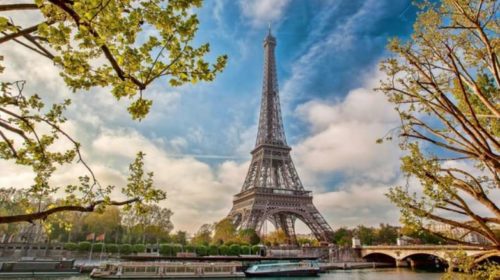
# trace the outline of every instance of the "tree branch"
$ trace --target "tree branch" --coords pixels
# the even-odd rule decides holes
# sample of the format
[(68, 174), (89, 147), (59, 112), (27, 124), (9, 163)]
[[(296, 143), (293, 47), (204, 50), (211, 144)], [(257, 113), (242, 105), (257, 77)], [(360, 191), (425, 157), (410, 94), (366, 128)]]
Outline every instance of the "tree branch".
[(66, 211), (75, 212), (93, 212), (97, 206), (104, 204), (111, 206), (121, 206), (129, 204), (140, 201), (139, 197), (123, 201), (114, 201), (106, 202), (103, 200), (99, 200), (87, 206), (69, 205), (64, 206), (60, 206), (48, 209), (44, 211), (34, 213), (18, 215), (8, 216), (0, 216), (0, 224), (12, 223), (19, 222), (29, 222), (31, 223), (35, 220), (46, 219), (50, 215), (60, 212)]

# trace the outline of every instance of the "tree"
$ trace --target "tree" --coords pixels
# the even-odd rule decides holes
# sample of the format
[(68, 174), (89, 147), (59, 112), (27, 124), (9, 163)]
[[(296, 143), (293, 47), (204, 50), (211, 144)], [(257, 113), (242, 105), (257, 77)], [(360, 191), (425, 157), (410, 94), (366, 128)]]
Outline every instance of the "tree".
[(108, 237), (114, 234), (116, 230), (120, 227), (121, 221), (121, 217), (119, 209), (116, 207), (106, 207), (102, 213), (95, 212), (88, 215), (83, 218), (83, 222), (89, 232), (97, 234), (104, 234)]
[(353, 236), (352, 231), (344, 227), (342, 227), (333, 232), (333, 239), (336, 244), (344, 246), (349, 245), (350, 245), (352, 241), (351, 241)]
[(375, 239), (375, 229), (371, 227), (366, 227), (362, 225), (359, 225), (355, 230), (355, 232), (357, 236), (360, 240), (361, 244), (366, 245), (372, 245)]
[(212, 237), (213, 225), (209, 224), (205, 224), (203, 225), (202, 225), (193, 238), (192, 237), (191, 243), (195, 245), (204, 245), (206, 246), (210, 244), (212, 240)]
[[(133, 119), (143, 119), (149, 112), (152, 102), (147, 99), (147, 89), (156, 79), (167, 79), (171, 86), (179, 86), (188, 82), (211, 81), (225, 67), (227, 56), (219, 56), (211, 66), (204, 58), (209, 52), (209, 44), (203, 44), (197, 47), (192, 45), (199, 23), (193, 9), (201, 6), (202, 0), (158, 0), (148, 1), (134, 0), (128, 1), (112, 0), (35, 0), (33, 4), (19, 1), (8, 4), (0, 4), (0, 11), (4, 12), (0, 18), (0, 44), (18, 44), (52, 61), (70, 91), (88, 90), (94, 87), (107, 87), (116, 99), (129, 98), (128, 111)], [(155, 203), (165, 198), (164, 193), (154, 188), (152, 182), (152, 174), (143, 172), (143, 154), (139, 153), (130, 168), (129, 184), (121, 188), (126, 197), (123, 201), (113, 201), (110, 195), (115, 186), (102, 186), (92, 170), (83, 157), (80, 144), (65, 131), (63, 125), (66, 120), (63, 114), (70, 102), (69, 98), (62, 103), (50, 105), (47, 109), (43, 95), (28, 95), (23, 91), (26, 81), (0, 81), (0, 159), (32, 168), (35, 175), (34, 184), (24, 191), (24, 196), (38, 199), (63, 189), (66, 197), (56, 205), (22, 214), (16, 213), (8, 216), (0, 215), (0, 223), (29, 222), (42, 219), (61, 211), (93, 212), (109, 205), (132, 205), (139, 208), (146, 204)], [(58, 167), (75, 161), (81, 163), (88, 172), (79, 175), (80, 185), (53, 186), (49, 179)], [(29, 19), (42, 19), (29, 26), (22, 26), (10, 20), (9, 12), (23, 11)], [(66, 141), (72, 146), (63, 152), (53, 148), (56, 141)], [(0, 62), (0, 74), (6, 67)]]
[(383, 244), (387, 245), (392, 244), (396, 244), (396, 241), (398, 237), (398, 228), (390, 225), (381, 223), (379, 228), (375, 230), (375, 239), (374, 241), (378, 244)]
[(260, 242), (260, 238), (254, 229), (242, 229), (238, 231), (238, 240), (242, 243), (248, 244), (251, 245), (255, 245), (259, 243)]
[(236, 229), (231, 219), (227, 218), (226, 218), (215, 224), (214, 231), (213, 242), (217, 244), (224, 244), (230, 241), (234, 241), (236, 236)]
[(285, 233), (282, 229), (278, 229), (274, 231), (265, 236), (264, 240), (274, 246), (276, 246), (282, 244), (288, 244), (289, 242), (289, 240)]
[[(391, 188), (387, 196), (401, 209), (401, 219), (403, 223), (428, 232), (454, 243), (473, 245), (449, 233), (457, 229), (480, 235), (489, 241), (491, 250), (476, 260), (500, 253), (500, 239), (492, 229), (500, 225), (500, 210), (493, 196), (498, 193), (500, 186), (500, 111), (499, 102), (500, 70), (498, 56), (498, 1), (468, 0), (444, 0), (438, 3), (423, 3), (420, 7), (422, 11), (415, 22), (413, 36), (406, 43), (395, 39), (390, 42), (389, 48), (396, 55), (381, 64), (381, 69), (388, 75), (388, 79), (382, 83), (380, 88), (394, 105), (401, 118), (401, 126), (397, 129), (400, 139), (400, 147), (408, 153), (402, 159), (402, 171), (410, 178), (416, 179), (420, 188), (415, 191), (408, 185)], [(438, 231), (439, 225), (446, 225), (450, 231)]]
[(180, 231), (180, 230), (175, 233), (175, 234), (171, 236), (172, 242), (179, 244), (183, 246), (185, 246), (187, 243), (187, 232), (185, 231)]

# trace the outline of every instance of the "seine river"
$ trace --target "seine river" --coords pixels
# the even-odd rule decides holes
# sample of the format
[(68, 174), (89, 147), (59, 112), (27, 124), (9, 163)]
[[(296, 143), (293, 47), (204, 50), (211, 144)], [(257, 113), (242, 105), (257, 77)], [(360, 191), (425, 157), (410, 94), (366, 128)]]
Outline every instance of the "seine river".
[[(414, 271), (404, 268), (388, 268), (386, 269), (369, 269), (347, 270), (336, 270), (328, 273), (320, 274), (320, 277), (312, 277), (308, 278), (304, 277), (297, 278), (293, 277), (285, 278), (288, 279), (295, 279), (299, 280), (312, 279), (353, 280), (439, 280), (443, 273), (435, 273), (420, 271)], [(90, 276), (82, 276), (50, 278), (34, 278), (37, 279), (52, 279), (85, 280), (90, 279)], [(279, 279), (281, 278), (254, 278), (255, 279), (266, 280)], [(3, 279), (17, 280), (20, 278), (4, 278)], [(247, 279), (253, 279), (251, 278), (244, 278)]]

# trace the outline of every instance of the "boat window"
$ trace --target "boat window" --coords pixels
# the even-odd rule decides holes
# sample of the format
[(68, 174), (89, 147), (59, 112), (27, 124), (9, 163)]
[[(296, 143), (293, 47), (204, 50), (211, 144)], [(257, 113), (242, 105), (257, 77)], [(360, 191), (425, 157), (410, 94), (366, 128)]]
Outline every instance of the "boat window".
[(146, 271), (146, 267), (137, 267), (136, 270), (137, 273), (142, 273)]
[(135, 271), (135, 267), (124, 267), (123, 270), (125, 273), (131, 273)]
[[(169, 273), (173, 273), (176, 272), (176, 268), (174, 267), (170, 267), (171, 266), (163, 268), (165, 269), (165, 272)], [(177, 272), (181, 272), (179, 271), (181, 270), (177, 269)], [(184, 268), (179, 268), (181, 269), (182, 269)]]
[(146, 272), (151, 273), (156, 273), (157, 269), (157, 267), (153, 266), (150, 266), (146, 267)]

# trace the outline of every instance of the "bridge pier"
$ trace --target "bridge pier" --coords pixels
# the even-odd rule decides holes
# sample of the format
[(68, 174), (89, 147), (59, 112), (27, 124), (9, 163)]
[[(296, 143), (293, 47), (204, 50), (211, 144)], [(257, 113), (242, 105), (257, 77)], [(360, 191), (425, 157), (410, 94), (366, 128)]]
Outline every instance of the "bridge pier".
[(408, 266), (408, 262), (406, 260), (400, 259), (396, 259), (395, 261), (396, 267), (406, 267)]

